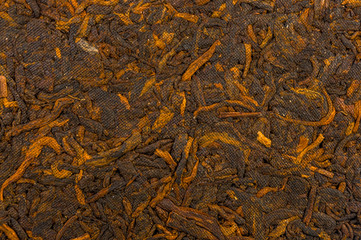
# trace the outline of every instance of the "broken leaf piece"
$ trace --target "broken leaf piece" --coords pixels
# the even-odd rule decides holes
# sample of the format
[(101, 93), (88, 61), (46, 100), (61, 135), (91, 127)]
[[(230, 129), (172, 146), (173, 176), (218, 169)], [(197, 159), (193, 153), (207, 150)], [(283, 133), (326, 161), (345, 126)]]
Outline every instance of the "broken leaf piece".
[(242, 145), (241, 142), (238, 141), (232, 137), (227, 134), (229, 133), (214, 132), (210, 132), (212, 133), (209, 133), (200, 138), (198, 144), (202, 147), (206, 147), (215, 141), (217, 141), (217, 140), (225, 143), (233, 145), (238, 147)]
[(174, 113), (170, 111), (167, 107), (163, 107), (160, 111), (160, 115), (159, 116), (155, 122), (152, 128), (152, 130), (158, 130), (162, 128), (173, 118), (174, 114)]
[(299, 219), (299, 217), (298, 216), (294, 216), (287, 219), (282, 220), (274, 230), (267, 236), (272, 237), (273, 237), (277, 238), (281, 236), (281, 235), (285, 233), (287, 225), (294, 220)]
[(261, 143), (267, 147), (271, 147), (271, 140), (268, 138), (264, 136), (262, 132), (258, 131), (257, 134), (258, 135), (257, 140)]
[(183, 73), (182, 79), (183, 81), (187, 81), (191, 79), (192, 75), (204, 64), (212, 57), (215, 51), (217, 46), (221, 45), (221, 42), (218, 40), (213, 43), (213, 44), (204, 54), (192, 63), (190, 65), (184, 74)]

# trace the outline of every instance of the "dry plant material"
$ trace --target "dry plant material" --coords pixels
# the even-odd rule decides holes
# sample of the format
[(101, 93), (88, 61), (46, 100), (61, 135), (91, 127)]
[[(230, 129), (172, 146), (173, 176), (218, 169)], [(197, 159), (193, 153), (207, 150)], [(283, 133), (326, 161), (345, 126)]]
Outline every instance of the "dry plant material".
[(361, 0), (237, 0), (221, 1), (199, 0), (5, 0), (0, 3), (0, 198), (2, 214), (0, 234), (3, 239), (66, 239), (79, 240), (102, 239), (164, 239), (171, 240), (194, 239), (226, 240), (301, 239), (353, 239), (359, 237), (361, 196), (360, 173), (361, 123)]

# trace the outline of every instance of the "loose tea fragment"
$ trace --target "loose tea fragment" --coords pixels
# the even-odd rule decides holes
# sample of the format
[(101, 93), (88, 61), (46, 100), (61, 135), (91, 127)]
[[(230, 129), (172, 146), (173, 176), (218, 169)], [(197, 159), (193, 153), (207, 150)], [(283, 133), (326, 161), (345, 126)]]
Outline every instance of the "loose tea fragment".
[(0, 76), (0, 98), (7, 98), (8, 94), (6, 79), (4, 76)]
[(217, 40), (212, 45), (206, 52), (191, 64), (186, 71), (182, 76), (182, 80), (185, 81), (190, 80), (193, 74), (204, 64), (211, 58), (215, 51), (217, 46), (221, 45), (221, 41)]

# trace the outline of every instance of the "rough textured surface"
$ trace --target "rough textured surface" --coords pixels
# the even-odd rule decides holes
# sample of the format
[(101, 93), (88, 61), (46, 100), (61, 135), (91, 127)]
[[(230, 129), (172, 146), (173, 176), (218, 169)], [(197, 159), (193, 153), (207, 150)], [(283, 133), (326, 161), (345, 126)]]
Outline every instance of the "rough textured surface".
[(34, 239), (38, 240), (95, 239), (241, 240), (286, 239), (361, 239), (361, 141), (360, 137), (361, 103), (361, 1), (351, 0), (2, 0), (0, 7), (0, 239)]

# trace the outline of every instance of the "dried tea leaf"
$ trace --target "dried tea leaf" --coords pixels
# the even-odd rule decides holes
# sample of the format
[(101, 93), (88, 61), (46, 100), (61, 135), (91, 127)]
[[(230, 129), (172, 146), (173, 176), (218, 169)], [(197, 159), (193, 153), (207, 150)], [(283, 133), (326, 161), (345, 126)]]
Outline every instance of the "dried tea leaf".
[(198, 5), (204, 5), (209, 2), (211, 1), (209, 0), (195, 0), (195, 3)]
[(285, 117), (282, 116), (278, 114), (276, 114), (278, 117), (288, 122), (297, 123), (295, 124), (300, 124), (308, 126), (321, 126), (330, 124), (333, 120), (336, 114), (336, 110), (333, 106), (332, 101), (327, 92), (324, 87), (322, 90), (325, 95), (328, 107), (328, 113), (319, 121), (315, 122), (307, 121), (292, 119)]
[(221, 105), (218, 103), (216, 103), (208, 106), (203, 106), (199, 107), (195, 112), (194, 110), (194, 117), (197, 117), (198, 116), (200, 112), (206, 111), (210, 111), (215, 109)]
[(177, 13), (173, 16), (178, 17), (179, 17), (191, 22), (196, 23), (198, 22), (198, 16), (187, 13)]
[(57, 99), (54, 105), (52, 112), (48, 115), (43, 118), (37, 119), (24, 124), (13, 127), (11, 130), (6, 133), (6, 139), (8, 139), (13, 136), (15, 136), (25, 131), (27, 131), (35, 128), (39, 128), (53, 121), (58, 117), (65, 107), (74, 102), (74, 100), (69, 98), (59, 98), (61, 99)]
[(263, 188), (257, 192), (256, 197), (261, 198), (265, 195), (270, 192), (274, 192), (278, 191), (278, 188), (270, 187), (265, 187)]
[(299, 143), (296, 149), (296, 152), (299, 153), (307, 147), (309, 140), (308, 138), (303, 135), (302, 135), (299, 140)]
[(300, 164), (303, 158), (307, 152), (315, 148), (319, 145), (320, 145), (323, 140), (324, 140), (324, 136), (321, 134), (320, 133), (316, 140), (302, 151), (301, 152), (298, 156), (297, 156), (295, 164), (296, 162), (296, 164)]
[(83, 38), (87, 36), (88, 29), (90, 18), (91, 20), (91, 16), (92, 15), (88, 14), (84, 17), (82, 24), (81, 24), (77, 33), (77, 38)]
[(151, 5), (151, 3), (146, 3), (142, 4), (143, 2), (144, 1), (140, 1), (138, 5), (132, 9), (132, 12), (136, 14), (142, 14), (142, 12), (149, 8)]
[(7, 238), (11, 240), (19, 240), (19, 238), (14, 230), (7, 225), (8, 224), (5, 224), (5, 223), (0, 226), (0, 231), (4, 232)]
[(130, 25), (134, 24), (129, 17), (130, 16), (124, 15), (126, 14), (118, 13), (114, 12), (114, 14), (118, 16), (122, 21), (125, 25)]
[(247, 27), (247, 31), (248, 35), (253, 42), (257, 43), (257, 38), (253, 30), (253, 26), (252, 25), (248, 25)]
[(344, 5), (347, 5), (353, 7), (360, 7), (361, 5), (361, 1), (359, 0), (345, 0), (341, 3)]
[(269, 148), (270, 146), (271, 148), (271, 140), (268, 138), (264, 136), (262, 132), (258, 131), (257, 134), (258, 135), (257, 140), (264, 145)]
[(308, 168), (312, 171), (316, 172), (330, 178), (333, 178), (334, 177), (334, 173), (328, 171), (323, 169), (312, 166), (308, 166)]
[(160, 130), (173, 118), (174, 114), (174, 113), (170, 111), (167, 107), (164, 107), (160, 110), (160, 114), (156, 121), (154, 123), (152, 127), (152, 130)]
[(2, 201), (4, 200), (3, 195), (4, 189), (10, 184), (20, 179), (25, 172), (27, 168), (31, 164), (33, 160), (39, 156), (43, 147), (46, 146), (53, 148), (56, 153), (60, 155), (61, 148), (54, 138), (48, 137), (43, 137), (34, 142), (28, 149), (27, 153), (26, 154), (25, 159), (15, 173), (7, 179), (5, 181), (2, 185), (0, 191), (0, 200)]
[(167, 32), (163, 32), (160, 38), (163, 41), (167, 44), (170, 44), (173, 40), (175, 36), (175, 33), (171, 32), (172, 33)]
[(224, 10), (226, 9), (226, 4), (224, 3), (222, 4), (221, 5), (218, 10), (214, 11), (211, 16), (213, 18), (218, 18), (222, 15)]
[(102, 189), (98, 192), (92, 196), (90, 197), (88, 201), (86, 201), (86, 203), (90, 203), (94, 202), (103, 197), (107, 194), (112, 186), (113, 185), (109, 185), (109, 186)]
[(156, 149), (155, 154), (156, 155), (160, 157), (168, 164), (169, 164), (170, 167), (173, 171), (177, 165), (175, 161), (174, 162), (173, 158), (168, 151), (163, 151), (159, 149)]
[(301, 13), (303, 14), (301, 14), (299, 19), (302, 24), (308, 29), (306, 30), (311, 30), (312, 28), (311, 24), (310, 26), (310, 22), (309, 15), (310, 17), (311, 8), (307, 8)]
[(352, 82), (350, 86), (347, 90), (347, 97), (351, 97), (358, 88), (359, 90), (359, 88), (361, 84), (361, 82), (359, 80), (356, 80), (352, 81)]
[(158, 48), (163, 49), (167, 46), (166, 45), (165, 42), (158, 38), (158, 36), (156, 36), (153, 32), (153, 38), (155, 42), (155, 44)]
[(84, 193), (82, 191), (77, 184), (74, 187), (76, 193), (76, 197), (79, 203), (83, 205), (85, 205), (86, 204), (85, 197)]
[(348, 136), (353, 133), (353, 131), (355, 124), (354, 122), (350, 122), (348, 125), (347, 129), (345, 131), (345, 135)]
[(355, 124), (353, 129), (353, 133), (356, 133), (358, 131), (361, 119), (361, 99), (359, 102), (358, 100), (355, 104), (354, 110), (355, 116), (357, 116)]
[(184, 116), (185, 108), (186, 108), (186, 104), (187, 100), (186, 102), (185, 92), (181, 92), (180, 95), (183, 99), (180, 107), (180, 111), (182, 116)]
[(81, 145), (72, 137), (71, 137), (67, 139), (67, 141), (75, 151), (76, 153), (76, 155), (73, 160), (72, 165), (79, 166), (83, 165), (87, 160), (91, 159), (91, 157)]
[[(319, 237), (323, 240), (331, 240), (331, 238), (326, 232), (322, 231), (321, 232), (319, 235)], [(361, 7), (361, 4), (360, 5)]]
[(271, 28), (272, 27), (268, 27), (268, 30), (266, 36), (263, 40), (261, 44), (260, 45), (261, 48), (265, 48), (271, 39), (272, 39), (273, 35)]
[(168, 183), (163, 186), (160, 187), (157, 193), (157, 196), (150, 201), (149, 205), (153, 208), (162, 200), (163, 200), (166, 195), (171, 191), (172, 187), (173, 184), (175, 179), (172, 179), (172, 181)]
[(117, 94), (120, 99), (121, 103), (124, 104), (127, 110), (130, 110), (131, 107), (130, 106), (128, 99), (124, 96), (119, 93)]
[(63, 169), (60, 171), (58, 170), (58, 166), (61, 162), (59, 161), (54, 162), (51, 166), (51, 168), (53, 175), (57, 178), (61, 178), (59, 179), (66, 178), (67, 178), (71, 176), (72, 174), (72, 172), (67, 170)]
[(132, 215), (132, 205), (130, 201), (129, 202), (128, 198), (124, 197), (122, 202), (126, 213), (129, 217), (130, 216)]
[(81, 236), (76, 238), (70, 239), (73, 240), (91, 240), (91, 236), (87, 233), (86, 233)]
[(19, 27), (19, 26), (14, 20), (8, 13), (4, 12), (1, 11), (0, 14), (0, 18), (1, 18), (7, 21), (10, 25), (10, 26), (15, 27)]
[(252, 59), (252, 49), (251, 44), (249, 44), (245, 43), (244, 46), (245, 46), (246, 54), (246, 63), (244, 68), (243, 77), (244, 78), (246, 78), (247, 75), (249, 70)]
[(0, 98), (6, 98), (8, 95), (7, 85), (7, 81), (5, 77), (6, 76), (0, 76)]
[(285, 233), (287, 225), (291, 222), (299, 218), (298, 216), (294, 216), (287, 219), (282, 220), (274, 230), (267, 236), (272, 237), (273, 237), (277, 238), (281, 236), (281, 235)]
[(181, 185), (182, 186), (184, 187), (189, 184), (193, 181), (197, 174), (199, 164), (199, 160), (197, 157), (197, 161), (192, 170), (191, 174), (187, 177), (182, 178)]
[(201, 137), (198, 142), (201, 147), (206, 147), (215, 141), (219, 141), (239, 147), (242, 146), (241, 142), (240, 142), (233, 138), (228, 135), (228, 133), (222, 132), (211, 132)]
[(149, 89), (153, 86), (156, 81), (156, 77), (151, 77), (151, 78), (147, 80), (141, 92), (139, 97), (140, 97), (145, 94), (145, 93), (149, 91)]
[(90, 54), (98, 54), (99, 52), (99, 50), (94, 46), (90, 44), (90, 43), (83, 39), (77, 39), (76, 42), (78, 46), (82, 48), (85, 52), (88, 52)]
[(134, 218), (138, 217), (143, 211), (143, 210), (147, 208), (150, 202), (151, 198), (152, 197), (148, 195), (147, 198), (147, 200), (141, 203), (140, 204), (134, 211), (131, 216)]
[(203, 65), (212, 57), (215, 51), (217, 46), (221, 45), (221, 42), (218, 40), (213, 43), (213, 44), (204, 54), (192, 63), (190, 65), (182, 77), (182, 80), (185, 81), (191, 80), (192, 75)]

